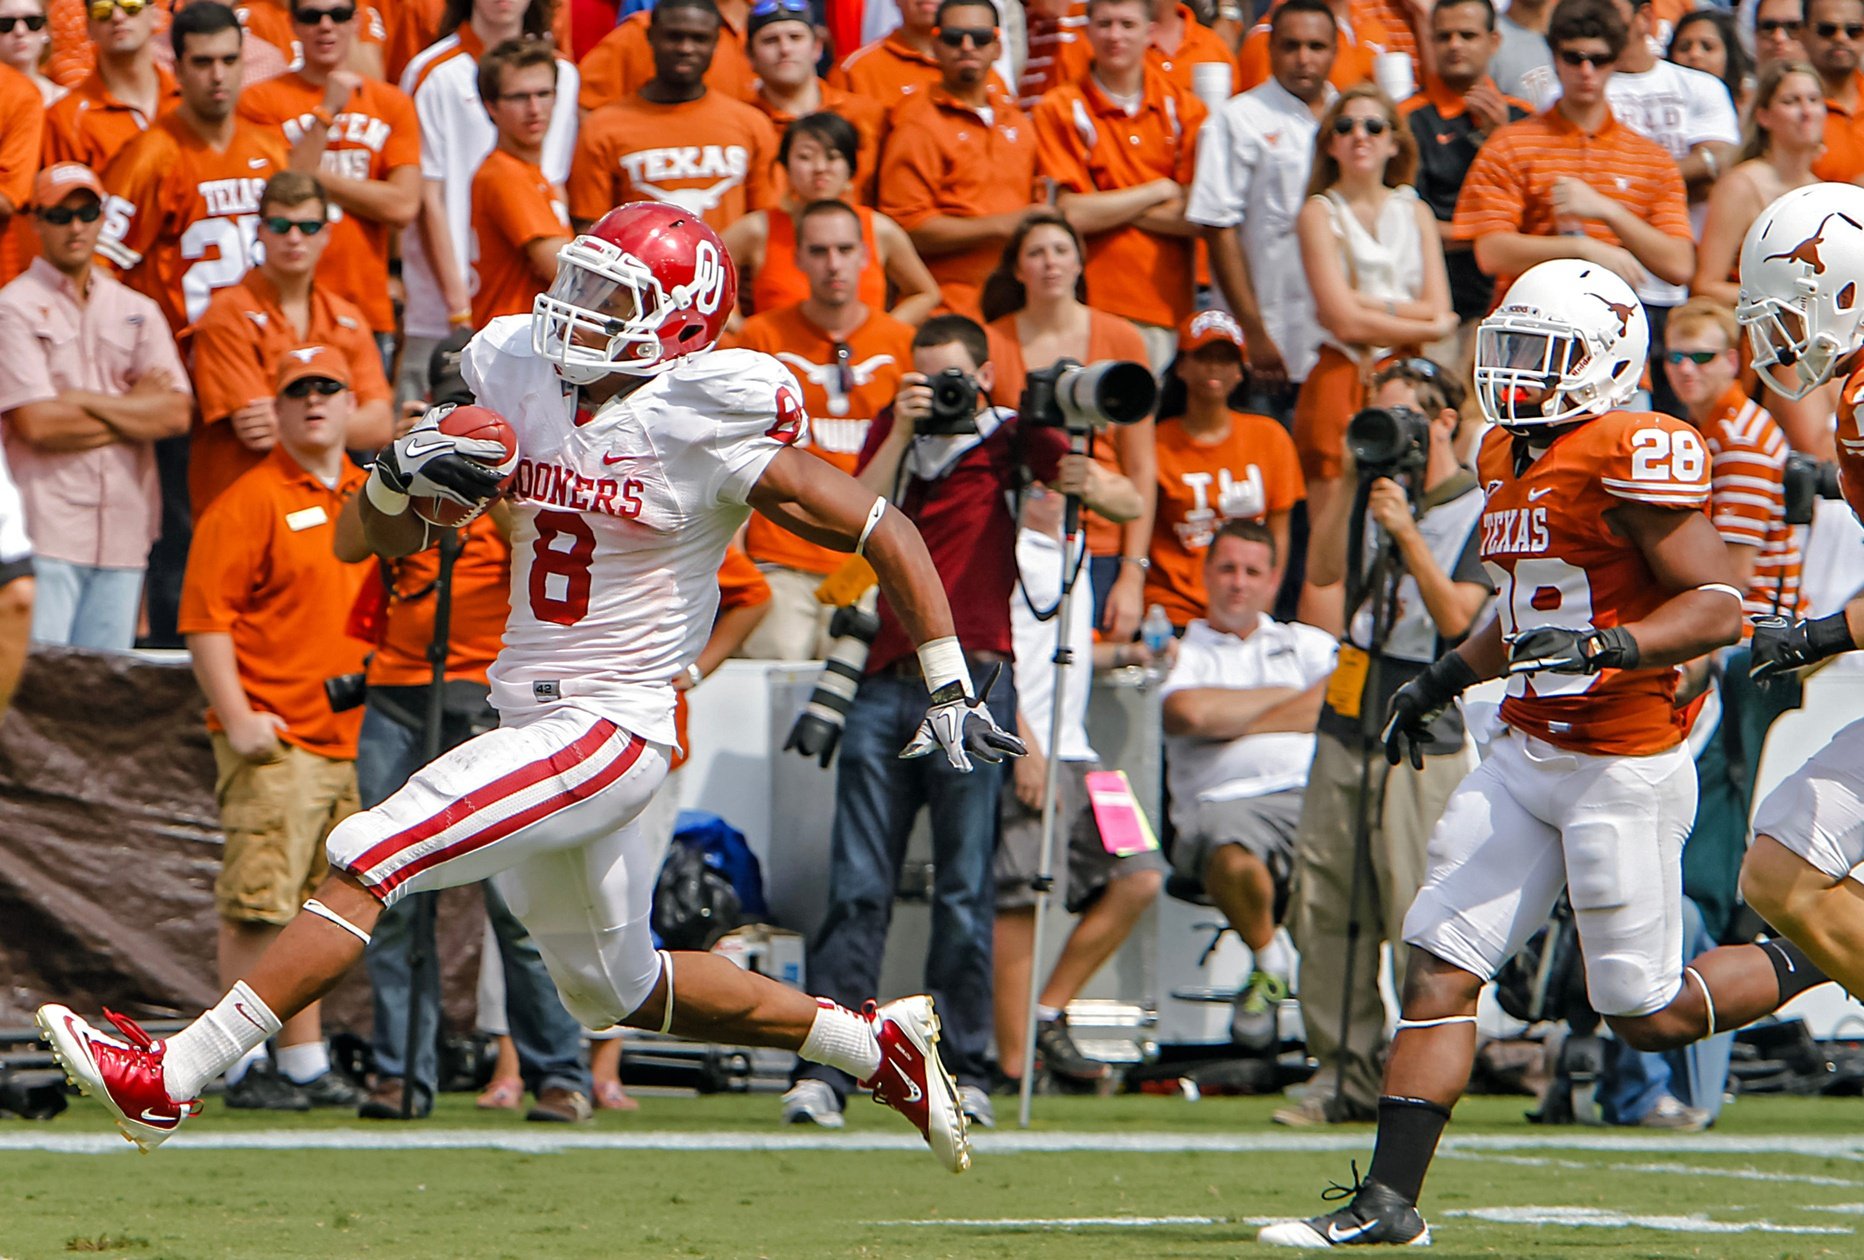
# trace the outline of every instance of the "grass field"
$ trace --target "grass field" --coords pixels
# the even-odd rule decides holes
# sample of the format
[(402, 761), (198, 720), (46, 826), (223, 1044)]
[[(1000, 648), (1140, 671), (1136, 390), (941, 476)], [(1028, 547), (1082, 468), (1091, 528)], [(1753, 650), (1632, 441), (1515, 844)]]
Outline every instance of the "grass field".
[[(1296, 1134), (1267, 1125), (1274, 1099), (1039, 1099), (1036, 1127), (981, 1135), (974, 1170), (960, 1179), (941, 1172), (893, 1115), (857, 1099), (841, 1135), (778, 1128), (775, 1097), (647, 1097), (640, 1112), (570, 1131), (472, 1111), (469, 1100), (449, 1097), (426, 1123), (364, 1126), (345, 1117), (252, 1117), (213, 1109), (155, 1155), (139, 1157), (86, 1101), (50, 1124), (0, 1122), (0, 1258), (32, 1260), (83, 1254), (150, 1260), (395, 1257), (537, 1260), (638, 1257), (1092, 1260), (1197, 1260), (1275, 1254), (1252, 1243), (1258, 1222), (1320, 1209), (1317, 1193), (1370, 1151), (1370, 1128)], [(1864, 1256), (1864, 1100), (1748, 1100), (1729, 1107), (1715, 1132), (1699, 1137), (1531, 1127), (1520, 1120), (1524, 1099), (1465, 1101), (1425, 1195), (1439, 1256), (1703, 1258), (1742, 1260)]]

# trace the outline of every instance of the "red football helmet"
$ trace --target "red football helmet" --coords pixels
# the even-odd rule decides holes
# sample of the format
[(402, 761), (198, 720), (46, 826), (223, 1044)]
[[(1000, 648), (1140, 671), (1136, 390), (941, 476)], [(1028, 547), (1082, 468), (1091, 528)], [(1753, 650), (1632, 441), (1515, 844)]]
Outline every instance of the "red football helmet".
[(698, 216), (676, 205), (637, 201), (612, 210), (558, 252), (559, 268), (551, 288), (534, 301), (533, 344), (537, 353), (553, 361), (560, 376), (574, 384), (589, 384), (609, 374), (652, 375), (668, 370), (680, 357), (710, 349), (716, 342), (737, 299), (737, 278), (734, 264), (716, 233)]

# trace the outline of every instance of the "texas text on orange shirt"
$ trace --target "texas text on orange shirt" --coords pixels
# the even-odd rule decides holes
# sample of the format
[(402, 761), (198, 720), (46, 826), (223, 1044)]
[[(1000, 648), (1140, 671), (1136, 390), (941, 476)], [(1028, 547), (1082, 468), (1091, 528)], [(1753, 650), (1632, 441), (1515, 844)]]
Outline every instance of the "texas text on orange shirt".
[[(971, 217), (1021, 211), (1035, 203), (1036, 139), (1027, 117), (1007, 94), (993, 83), (986, 93), (991, 122), (938, 86), (904, 100), (895, 110), (882, 161), (877, 207), (909, 232), (933, 216)], [(978, 320), (982, 282), (995, 267), (1002, 249), (999, 243), (986, 243), (955, 252), (925, 257), (926, 265), (940, 285), (946, 309)]]
[(547, 283), (535, 270), (526, 247), (540, 239), (572, 237), (564, 191), (551, 184), (540, 168), (498, 148), (482, 162), (472, 184), (471, 298), (474, 327), (481, 328), (498, 316), (528, 314)]
[[(887, 111), (880, 103), (819, 79), (820, 112), (833, 112), (854, 126), (858, 139), (852, 200), (870, 206), (874, 199), (880, 145), (887, 126)], [(775, 134), (779, 137), (798, 116), (779, 109), (760, 92), (749, 96), (748, 101), (771, 121)]]
[[(100, 76), (93, 72), (46, 110), (43, 165), (74, 161), (101, 173), (122, 148), (148, 128), (153, 119), (145, 116), (139, 109), (118, 99), (106, 88)], [(160, 85), (156, 117), (166, 114), (179, 102), (179, 90), (171, 73), (158, 67), (157, 74)]]
[(1208, 601), (1203, 579), (1204, 555), (1217, 529), (1228, 520), (1245, 519), (1264, 522), (1306, 497), (1293, 442), (1277, 422), (1259, 415), (1232, 412), (1229, 433), (1211, 444), (1200, 444), (1174, 419), (1157, 425), (1158, 494), (1156, 515), (1143, 596), (1145, 604), (1160, 603), (1176, 627), (1205, 615)]
[[(1179, 48), (1169, 53), (1150, 43), (1145, 52), (1146, 65), (1162, 74), (1171, 82), (1187, 92), (1193, 89), (1193, 68), (1200, 64), (1221, 63), (1235, 72), (1235, 56), (1223, 38), (1214, 31), (1198, 22), (1193, 10), (1180, 3), (1176, 9), (1183, 24), (1183, 34)], [(1058, 60), (1060, 70), (1053, 83), (1076, 84), (1084, 82), (1091, 71), (1093, 55), (1084, 35), (1063, 45)]]
[(359, 309), (321, 286), (312, 286), (309, 327), (300, 334), (283, 312), (275, 285), (255, 269), (236, 285), (217, 293), (187, 339), (199, 407), (189, 450), (189, 497), (197, 516), (238, 477), (264, 457), (241, 443), (226, 420), (230, 413), (254, 401), (272, 399), (278, 360), (290, 348), (307, 343), (330, 346), (345, 356), (358, 406), (388, 399), (390, 393), (378, 349)]
[[(29, 205), (35, 175), (40, 170), (45, 111), (41, 95), (32, 81), (7, 66), (0, 65), (0, 120), (0, 191), (16, 209)], [(23, 216), (15, 215), (18, 226), (0, 238), (0, 284), (4, 284), (23, 271), (32, 254), (17, 237), (28, 226)]]
[[(1196, 136), (1209, 111), (1188, 89), (1181, 89), (1157, 71), (1146, 68), (1138, 110), (1130, 115), (1091, 78), (1055, 87), (1038, 102), (1031, 115), (1037, 139), (1037, 169), (1065, 192), (1083, 193), (1135, 187), (1166, 178), (1188, 186), (1194, 176)], [(1189, 236), (1169, 236), (1130, 225), (1088, 235), (1086, 273), (1090, 303), (1136, 322), (1174, 328), (1192, 313), (1194, 242)]]
[[(809, 282), (796, 263), (795, 219), (778, 205), (766, 210), (768, 225), (763, 259), (751, 281), (749, 309), (754, 312), (770, 311), (802, 301), (809, 296)], [(867, 263), (858, 280), (857, 298), (873, 310), (886, 310), (887, 280), (874, 232), (873, 210), (857, 205), (855, 211), (860, 220), (862, 242), (867, 252)]]
[[(1513, 436), (1498, 426), (1483, 436), (1477, 468), (1488, 494), (1480, 524), (1480, 556), (1498, 581), (1496, 608), (1506, 635), (1544, 626), (1619, 627), (1643, 619), (1676, 593), (1662, 586), (1638, 549), (1610, 525), (1609, 512), (1629, 504), (1699, 513), (1709, 500), (1711, 464), (1704, 440), (1688, 423), (1657, 413), (1615, 411), (1563, 432), (1517, 477)], [(1500, 713), (1505, 723), (1557, 746), (1591, 754), (1644, 755), (1671, 748), (1683, 738), (1686, 716), (1674, 707), (1677, 670), (1666, 666), (1578, 676), (1543, 672), (1512, 677)]]
[[(502, 647), (502, 635), (509, 613), (510, 581), (510, 545), (489, 513), (480, 515), (465, 530), (465, 543), (453, 567), (445, 678), (485, 683), (487, 669)], [(439, 554), (436, 546), (390, 561), (388, 572), (391, 582), (383, 633), (368, 664), (367, 679), (370, 686), (426, 686), (432, 681), (432, 665), (426, 654), (433, 638), (435, 608), (434, 587), (438, 575)]]
[[(911, 369), (912, 328), (872, 306), (866, 322), (843, 342), (837, 342), (804, 317), (799, 307), (792, 305), (753, 315), (730, 340), (732, 345), (773, 355), (791, 372), (801, 387), (803, 408), (809, 419), (805, 434), (795, 445), (852, 475), (873, 418), (892, 401), (903, 373)], [(747, 524), (745, 549), (756, 562), (827, 575), (841, 566), (847, 556), (800, 538), (754, 513)]]
[[(720, 596), (715, 618), (735, 609), (766, 604), (772, 599), (769, 585), (755, 564), (735, 546), (727, 547), (718, 575)], [(680, 768), (690, 756), (691, 746), (688, 734), (689, 707), (685, 691), (676, 693), (675, 721), (676, 745), (669, 763), (669, 773)], [(763, 519), (754, 514), (752, 520)]]
[[(370, 569), (367, 563), (341, 563), (333, 552), (335, 522), (347, 497), (361, 487), (367, 474), (346, 459), (334, 490), (305, 470), (280, 446), (227, 490), (196, 522), (183, 587), (177, 627), (182, 634), (226, 633), (231, 637), (241, 684), (253, 708), (278, 715), (286, 721), (281, 740), (329, 758), (353, 759), (363, 710), (334, 713), (324, 692), (324, 680), (363, 670), (367, 645), (342, 633), (344, 619)], [(207, 714), (209, 729), (221, 729), (216, 713)]]
[[(651, 12), (641, 11), (625, 18), (580, 61), (579, 108), (588, 111), (629, 98), (656, 75), (653, 55), (646, 35)], [(744, 36), (721, 16), (719, 38), (704, 80), (710, 91), (738, 100), (748, 99), (755, 91), (756, 77), (744, 49)]]
[(774, 204), (769, 182), (777, 143), (768, 118), (747, 103), (709, 89), (695, 101), (663, 106), (639, 95), (598, 109), (583, 120), (567, 184), (572, 219), (592, 222), (617, 205), (647, 199), (669, 201), (699, 215), (718, 232), (749, 211)]
[(261, 194), (269, 177), (287, 168), (287, 151), (277, 132), (238, 120), (226, 151), (213, 150), (178, 113), (169, 113), (124, 147), (101, 176), (108, 194), (98, 255), (116, 267), (125, 281), (157, 302), (176, 335), (204, 314), (213, 291), (238, 283), (247, 273), (257, 231)]
[[(380, 81), (364, 80), (328, 129), (321, 169), (354, 180), (384, 180), (393, 169), (420, 166), (420, 131), (413, 103), (404, 93)], [(330, 240), (318, 266), (317, 279), (360, 306), (373, 332), (394, 333), (394, 309), (387, 285), (391, 231), (387, 224), (352, 214), (332, 205)], [(294, 71), (243, 91), (238, 105), (241, 117), (278, 130), (287, 145), (294, 145), (313, 123), (312, 114), (322, 106), (324, 90)]]
[[(1802, 557), (1795, 528), (1786, 523), (1784, 472), (1789, 446), (1783, 431), (1767, 409), (1747, 397), (1737, 382), (1719, 401), (1717, 414), (1700, 429), (1710, 451), (1712, 482), (1709, 512), (1725, 544), (1755, 549), (1754, 565), (1743, 599), (1743, 619), (1768, 615), (1796, 616), (1799, 610)], [(1743, 638), (1752, 634), (1752, 624), (1744, 619)]]

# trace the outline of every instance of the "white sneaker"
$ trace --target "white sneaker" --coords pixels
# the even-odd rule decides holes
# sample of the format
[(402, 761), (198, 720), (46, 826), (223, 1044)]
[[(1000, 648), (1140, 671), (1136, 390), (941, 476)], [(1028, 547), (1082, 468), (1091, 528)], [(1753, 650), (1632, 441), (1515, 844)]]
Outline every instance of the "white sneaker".
[(973, 1085), (960, 1085), (959, 1090), (960, 1107), (964, 1115), (970, 1123), (986, 1129), (994, 1129), (994, 1109), (989, 1096), (983, 1088)]
[(827, 1083), (817, 1079), (809, 1078), (798, 1082), (782, 1095), (782, 1121), (788, 1124), (812, 1124), (829, 1129), (841, 1129), (845, 1123), (842, 1106), (834, 1091)]

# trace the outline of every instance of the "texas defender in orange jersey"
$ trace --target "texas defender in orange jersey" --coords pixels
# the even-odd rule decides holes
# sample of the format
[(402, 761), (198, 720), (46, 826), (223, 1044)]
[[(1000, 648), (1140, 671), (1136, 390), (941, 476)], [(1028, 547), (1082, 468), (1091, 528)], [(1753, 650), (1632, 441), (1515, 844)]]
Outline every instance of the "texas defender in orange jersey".
[(121, 272), (125, 281), (157, 302), (176, 335), (201, 316), (214, 290), (238, 283), (251, 265), (262, 191), (269, 177), (288, 168), (289, 161), (282, 137), (235, 115), (242, 58), (242, 34), (229, 9), (201, 0), (176, 15), (171, 32), (178, 50), (176, 68), (181, 104), (124, 147), (102, 174), (106, 190), (105, 225), (97, 252)]
[(1480, 678), (1508, 675), (1510, 689), (1488, 757), (1454, 792), (1428, 844), (1429, 871), (1404, 924), (1410, 967), (1386, 1071), (1373, 1164), (1348, 1205), (1324, 1216), (1265, 1227), (1260, 1240), (1286, 1246), (1429, 1242), (1416, 1202), (1439, 1138), (1474, 1063), (1477, 996), (1484, 984), (1545, 920), (1563, 889), (1573, 905), (1590, 1002), (1628, 1045), (1643, 1050), (1670, 1049), (1759, 1018), (1824, 978), (1804, 952), (1785, 940), (1715, 949), (1683, 965), (1680, 854), (1695, 811), (1696, 773), (1673, 711), (1674, 666), (1738, 640), (1741, 597), (1725, 547), (1703, 508), (1710, 489), (1708, 450), (1692, 427), (1664, 415), (1618, 410), (1632, 395), (1648, 358), (1648, 319), (1627, 283), (1600, 264), (1570, 259), (1541, 263), (1522, 274), (1478, 331), (1474, 376), (1483, 413), (1500, 427), (1485, 436), (1478, 467), (1487, 491), (1480, 550), (1498, 585), (1496, 617), (1394, 694), (1385, 731), (1387, 757), (1420, 756), (1427, 720)]

